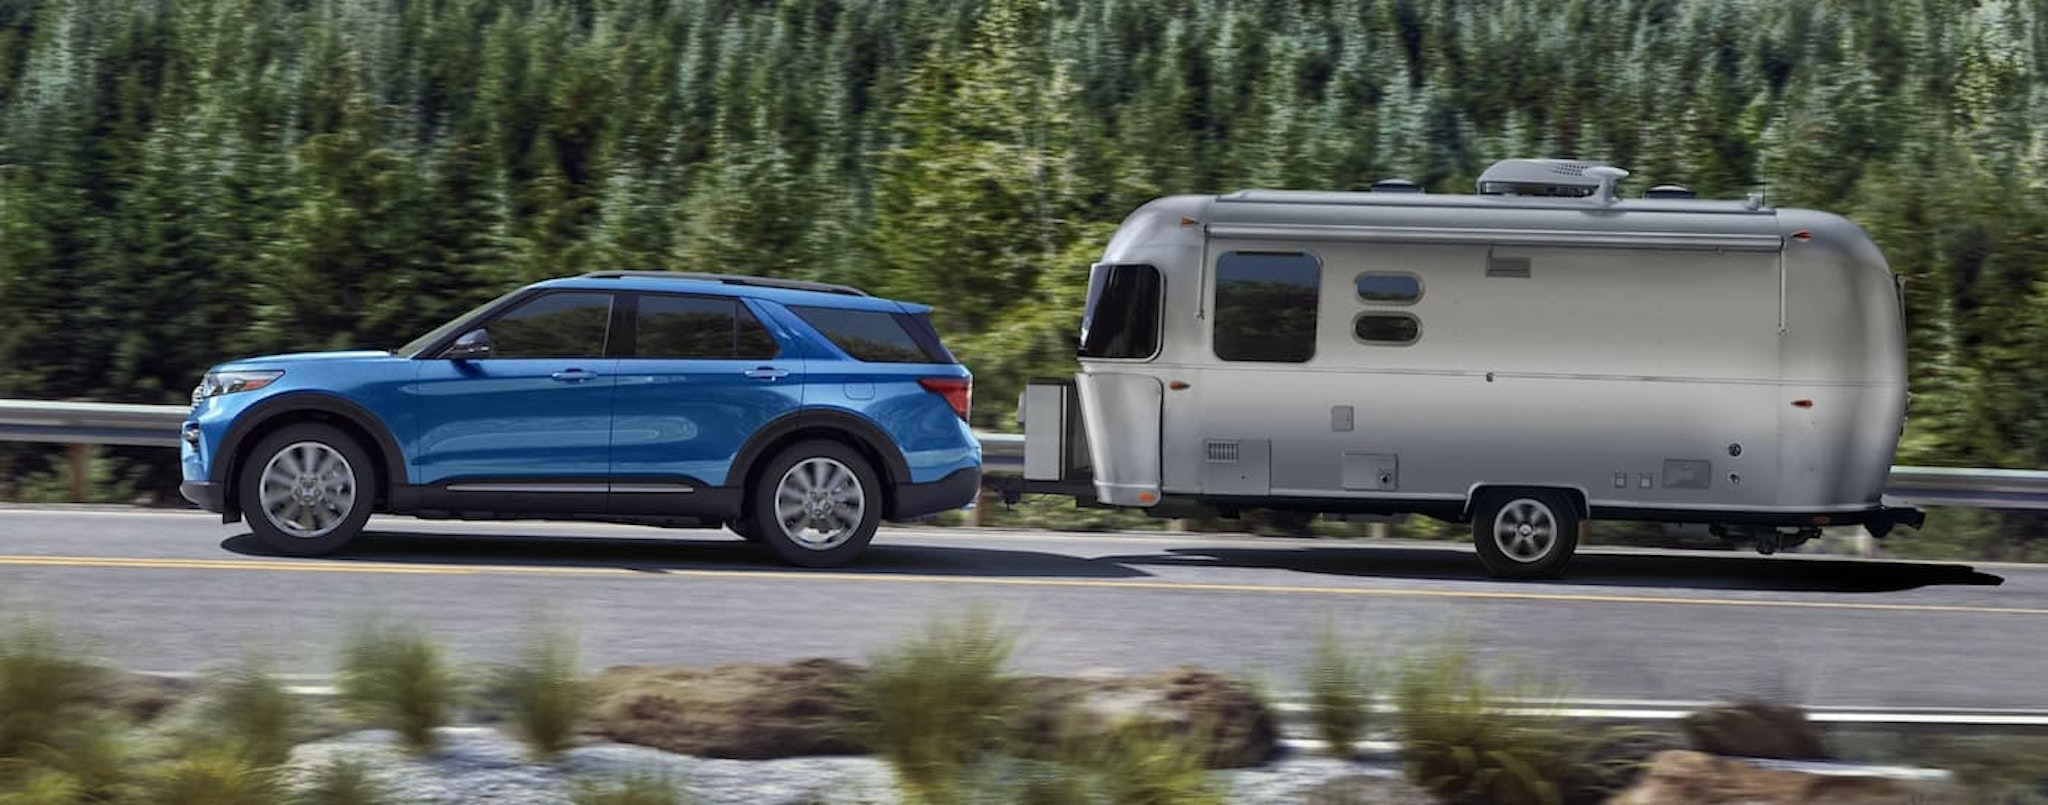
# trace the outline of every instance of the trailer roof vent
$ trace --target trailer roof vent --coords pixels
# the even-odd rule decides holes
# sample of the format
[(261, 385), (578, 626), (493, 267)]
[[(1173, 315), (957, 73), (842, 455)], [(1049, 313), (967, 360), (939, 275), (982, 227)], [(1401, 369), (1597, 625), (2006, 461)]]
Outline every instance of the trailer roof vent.
[(1403, 193), (1420, 194), (1425, 192), (1417, 183), (1405, 178), (1390, 178), (1375, 182), (1370, 188), (1370, 192), (1381, 193)]
[(1685, 186), (1673, 184), (1663, 184), (1646, 190), (1643, 197), (1647, 199), (1689, 199), (1698, 197), (1696, 192)]

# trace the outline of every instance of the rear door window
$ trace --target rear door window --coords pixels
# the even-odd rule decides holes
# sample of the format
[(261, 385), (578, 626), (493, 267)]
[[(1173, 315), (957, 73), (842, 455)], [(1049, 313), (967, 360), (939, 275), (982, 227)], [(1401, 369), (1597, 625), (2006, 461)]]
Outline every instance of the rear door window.
[(836, 346), (857, 360), (882, 363), (953, 363), (953, 357), (937, 342), (936, 332), (926, 332), (920, 337), (918, 330), (930, 331), (928, 322), (921, 325), (914, 316), (890, 312), (818, 307), (792, 306), (790, 310), (820, 332)]
[(738, 299), (667, 294), (648, 294), (640, 297), (635, 324), (635, 357), (647, 358), (686, 359), (765, 359), (774, 357), (780, 352), (774, 339)]

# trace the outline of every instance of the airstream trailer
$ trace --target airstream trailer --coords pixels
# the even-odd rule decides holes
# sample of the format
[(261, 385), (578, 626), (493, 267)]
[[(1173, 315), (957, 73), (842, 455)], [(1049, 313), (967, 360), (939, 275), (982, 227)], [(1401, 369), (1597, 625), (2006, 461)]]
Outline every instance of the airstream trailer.
[(1143, 508), (1160, 517), (1261, 508), (1324, 514), (1424, 516), (1471, 525), (1478, 555), (1487, 571), (1503, 577), (1550, 577), (1565, 568), (1589, 518), (1707, 524), (1718, 534), (1770, 552), (1813, 538), (1824, 525), (1860, 525), (1881, 537), (1899, 523), (1919, 528), (1924, 514), (1880, 499), (1908, 405), (1901, 288), (1873, 241), (1851, 221), (1820, 211), (1770, 208), (1760, 197), (1713, 201), (1667, 185), (1624, 199), (1616, 187), (1628, 172), (1605, 164), (1564, 160), (1506, 160), (1486, 170), (1474, 195), (1427, 194), (1402, 181), (1359, 192), (1267, 191), (1159, 198), (1133, 212), (1115, 233), (1090, 278), (1075, 377), (1031, 382), (1024, 393), (1025, 472), (1006, 492), (1069, 494), (1090, 505)]

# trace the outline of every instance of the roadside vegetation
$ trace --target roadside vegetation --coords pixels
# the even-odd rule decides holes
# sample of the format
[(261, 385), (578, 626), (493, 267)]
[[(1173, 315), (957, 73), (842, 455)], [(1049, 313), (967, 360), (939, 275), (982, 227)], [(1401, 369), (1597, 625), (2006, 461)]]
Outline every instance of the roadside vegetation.
[[(345, 682), (332, 700), (295, 694), (255, 655), (178, 686), (102, 667), (74, 639), (32, 617), (9, 617), (0, 621), (0, 805), (377, 805), (399, 802), (392, 764), (432, 763), (448, 728), (490, 722), (525, 746), (531, 764), (556, 768), (584, 743), (609, 738), (618, 717), (678, 717), (692, 700), (677, 687), (696, 677), (639, 668), (609, 681), (581, 676), (569, 631), (537, 624), (511, 662), (490, 671), (488, 703), (463, 694), (465, 673), (428, 630), (365, 619), (337, 655)], [(864, 753), (885, 763), (904, 802), (979, 805), (1220, 805), (1233, 800), (1228, 769), (1258, 767), (1279, 755), (1278, 735), (1260, 732), (1270, 706), (1247, 684), (1188, 669), (1143, 682), (1036, 677), (1011, 667), (1022, 632), (980, 608), (934, 618), (873, 653), (864, 669), (806, 662), (744, 669), (751, 684), (807, 678), (816, 690), (784, 692), (786, 712), (761, 702), (725, 712), (726, 723), (654, 736), (714, 740), (798, 713), (829, 716), (811, 731), (844, 731), (829, 748), (813, 737), (790, 754), (727, 743), (704, 757)], [(1689, 747), (1677, 734), (1568, 722), (1555, 709), (1563, 690), (1529, 668), (1483, 657), (1454, 633), (1395, 642), (1349, 638), (1326, 618), (1301, 666), (1304, 722), (1329, 757), (1399, 769), (1403, 802), (1592, 805), (1640, 787), (1649, 764)], [(1832, 756), (1951, 769), (1967, 798), (1930, 801), (2042, 802), (2048, 789), (2048, 747), (2038, 740), (1879, 735), (1830, 738)], [(668, 805), (693, 801), (688, 778), (672, 767), (612, 767), (612, 771), (563, 777), (564, 795), (578, 805)], [(1731, 706), (1705, 740), (1755, 747), (1770, 743), (1740, 732), (1759, 718), (1803, 719), (1796, 708)], [(391, 755), (298, 751), (306, 743), (367, 729), (392, 730)], [(1359, 775), (1303, 796), (1324, 805), (1387, 801)]]
[(427, 754), (438, 748), (437, 730), (448, 725), (459, 692), (455, 670), (449, 666), (442, 645), (416, 626), (368, 620), (358, 624), (344, 649), (338, 681), (341, 700), (362, 722), (395, 731), (413, 752)]

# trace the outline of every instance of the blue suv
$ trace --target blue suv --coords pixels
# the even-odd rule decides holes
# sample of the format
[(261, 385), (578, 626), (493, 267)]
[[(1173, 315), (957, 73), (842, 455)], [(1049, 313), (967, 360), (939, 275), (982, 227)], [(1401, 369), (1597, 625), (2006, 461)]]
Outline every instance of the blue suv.
[(762, 278), (668, 272), (599, 272), (525, 286), (453, 320), (396, 350), (306, 353), (237, 360), (211, 368), (193, 394), (193, 408), (182, 430), (183, 497), (231, 522), (246, 517), (254, 534), (291, 556), (329, 554), (359, 535), (373, 511), (425, 518), (591, 520), (677, 527), (725, 527), (802, 567), (840, 566), (856, 559), (884, 520), (916, 519), (970, 504), (980, 487), (981, 452), (967, 419), (973, 378), (942, 343), (924, 306), (878, 298), (844, 286)]

